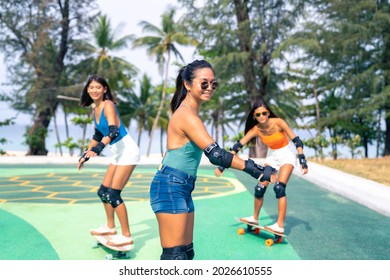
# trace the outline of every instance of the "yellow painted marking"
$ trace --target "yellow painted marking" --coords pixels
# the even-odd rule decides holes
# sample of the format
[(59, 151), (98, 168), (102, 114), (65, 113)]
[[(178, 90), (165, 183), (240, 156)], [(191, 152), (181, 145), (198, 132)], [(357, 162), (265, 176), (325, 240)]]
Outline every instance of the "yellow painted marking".
[(209, 192), (209, 188), (207, 187), (205, 187), (204, 191), (207, 192)]
[(98, 187), (93, 187), (95, 188), (90, 188), (92, 189), (88, 192), (97, 192), (98, 191)]
[(55, 176), (55, 173), (50, 173), (45, 176), (47, 177), (51, 177)]
[(51, 195), (46, 196), (46, 198), (51, 198), (57, 195), (58, 193), (59, 192), (55, 192), (53, 193), (49, 194)]
[(208, 182), (210, 180), (208, 178), (204, 178), (203, 181), (204, 182)]
[(62, 177), (58, 180), (63, 181), (64, 181), (68, 180), (68, 176), (63, 176), (65, 177)]
[(73, 204), (77, 202), (77, 200), (75, 199), (72, 200), (67, 203), (69, 204)]
[(18, 185), (23, 186), (28, 185), (31, 181), (25, 181), (21, 183)]
[(83, 182), (81, 181), (77, 181), (72, 184), (70, 185), (74, 186), (78, 186)]
[(137, 178), (142, 178), (142, 174), (138, 174), (134, 177)]
[(12, 177), (8, 180), (11, 181), (16, 181), (21, 177), (19, 176), (15, 176), (13, 177)]
[(43, 186), (39, 186), (37, 187), (33, 189), (32, 188), (32, 192), (36, 192), (42, 189), (43, 188), (45, 187)]
[(96, 173), (91, 176), (95, 178), (98, 177), (100, 176), (98, 175), (100, 174)]

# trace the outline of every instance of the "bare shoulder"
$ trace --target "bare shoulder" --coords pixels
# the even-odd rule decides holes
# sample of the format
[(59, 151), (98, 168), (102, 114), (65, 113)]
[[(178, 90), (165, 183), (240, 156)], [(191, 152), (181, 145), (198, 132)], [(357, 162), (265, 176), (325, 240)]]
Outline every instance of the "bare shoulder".
[(276, 117), (275, 122), (280, 128), (284, 128), (289, 126), (288, 125), (287, 123), (284, 119), (280, 118), (277, 118)]

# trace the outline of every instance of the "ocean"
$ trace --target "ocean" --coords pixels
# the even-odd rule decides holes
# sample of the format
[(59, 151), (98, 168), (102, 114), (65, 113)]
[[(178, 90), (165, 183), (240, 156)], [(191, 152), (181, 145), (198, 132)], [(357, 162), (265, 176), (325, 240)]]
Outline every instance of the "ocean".
[[(0, 126), (0, 138), (7, 138), (8, 143), (0, 144), (0, 149), (5, 151), (22, 152), (27, 152), (29, 147), (25, 144), (25, 140), (24, 133), (25, 135), (27, 125), (20, 124), (16, 124), (11, 126)], [(46, 140), (46, 149), (49, 151), (50, 155), (60, 155), (59, 148), (56, 147), (57, 141), (53, 121), (49, 127), (49, 134)], [(160, 130), (156, 130), (154, 134), (154, 140), (151, 149), (150, 154), (161, 154), (160, 145)], [(74, 141), (82, 138), (82, 128), (73, 124), (69, 126), (69, 131), (70, 137), (73, 137)], [(141, 155), (146, 155), (149, 142), (149, 137), (145, 131), (141, 136), (140, 147)], [(348, 148), (341, 145), (339, 149), (339, 158), (350, 158), (351, 156)], [(66, 141), (65, 125), (58, 125), (60, 140), (62, 142)], [(137, 142), (138, 136), (135, 125), (133, 125), (127, 129), (131, 137)], [(311, 137), (307, 131), (303, 130), (302, 131), (294, 130), (295, 133), (300, 136), (303, 140)], [(304, 150), (306, 157), (311, 157), (315, 156), (314, 150), (304, 146)], [(371, 158), (375, 157), (376, 153), (375, 145), (371, 145), (369, 148), (369, 157)], [(89, 125), (87, 129), (87, 139), (92, 137), (94, 130), (92, 125)], [(69, 154), (69, 150), (65, 147), (62, 147), (63, 154)], [(163, 135), (163, 147), (166, 147), (166, 135)], [(330, 150), (329, 148), (325, 150), (325, 154), (328, 158), (330, 154)], [(75, 150), (75, 155), (79, 154), (80, 150)], [(105, 149), (105, 154), (109, 153), (109, 149)]]

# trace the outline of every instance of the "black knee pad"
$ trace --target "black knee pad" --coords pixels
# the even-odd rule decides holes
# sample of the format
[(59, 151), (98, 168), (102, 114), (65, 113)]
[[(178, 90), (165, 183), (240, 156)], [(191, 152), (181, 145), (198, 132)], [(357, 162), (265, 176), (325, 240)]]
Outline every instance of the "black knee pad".
[(103, 203), (110, 203), (107, 201), (106, 194), (108, 190), (109, 189), (102, 184), (99, 189), (97, 193), (97, 194)]
[(186, 248), (186, 253), (188, 260), (193, 260), (193, 259), (195, 255), (194, 249), (193, 247), (193, 243), (188, 244), (190, 245), (185, 246)]
[(160, 260), (188, 260), (187, 254), (186, 251), (186, 246), (175, 246), (177, 247), (167, 248), (163, 248), (163, 251), (161, 257), (160, 255)]
[(278, 182), (274, 185), (274, 189), (276, 196), (277, 199), (281, 198), (286, 196), (285, 190), (286, 188), (286, 184), (279, 182)]
[(121, 204), (123, 203), (123, 201), (120, 194), (121, 192), (121, 190), (120, 190), (109, 188), (106, 194), (107, 201), (111, 204), (113, 208), (115, 208)]
[(255, 187), (254, 192), (254, 196), (259, 199), (263, 197), (267, 189), (268, 188), (264, 185), (260, 183), (258, 183)]

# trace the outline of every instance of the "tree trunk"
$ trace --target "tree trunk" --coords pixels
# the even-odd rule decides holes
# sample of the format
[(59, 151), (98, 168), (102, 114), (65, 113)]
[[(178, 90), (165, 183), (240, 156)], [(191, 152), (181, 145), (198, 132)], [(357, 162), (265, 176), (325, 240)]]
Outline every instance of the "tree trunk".
[(31, 128), (29, 128), (26, 134), (26, 142), (28, 143), (29, 149), (26, 155), (47, 155), (48, 151), (45, 145), (45, 140), (47, 136), (48, 129), (50, 122), (51, 116), (50, 112), (53, 110), (49, 108), (45, 108), (39, 112), (37, 117), (35, 119), (33, 124)]
[(249, 157), (252, 158), (266, 158), (267, 152), (268, 149), (266, 145), (263, 144), (261, 140), (257, 137), (256, 140), (256, 144), (253, 146), (249, 147)]
[(159, 120), (162, 112), (165, 100), (166, 90), (168, 79), (168, 72), (170, 60), (170, 54), (168, 51), (168, 57), (166, 65), (164, 82), (161, 99), (160, 106), (159, 106), (157, 114), (154, 120), (153, 125), (151, 130), (149, 143), (147, 151), (147, 157), (149, 157), (152, 143), (153, 143), (153, 138), (154, 132), (158, 125)]
[(385, 141), (384, 156), (389, 156), (390, 154), (390, 116), (388, 116), (385, 118), (386, 128), (385, 137)]
[[(255, 53), (252, 49), (252, 42), (251, 35), (252, 33), (250, 25), (249, 10), (247, 5), (249, 1), (241, 0), (234, 0), (237, 21), (239, 30), (238, 35), (240, 42), (240, 51), (248, 53), (246, 60), (244, 61), (243, 70), (244, 84), (248, 94), (248, 101), (249, 105), (248, 112), (256, 101), (263, 98), (265, 94), (265, 89), (269, 78), (264, 74), (260, 75), (262, 77), (258, 78), (255, 71), (255, 64), (256, 58)], [(265, 156), (267, 152), (267, 147), (258, 141), (256, 140), (257, 143), (255, 148), (250, 148), (250, 156), (257, 158), (261, 158)], [(269, 60), (267, 54), (262, 54), (260, 61), (256, 61), (261, 65), (262, 69), (269, 64)], [(260, 84), (259, 88), (256, 87), (257, 84)]]

